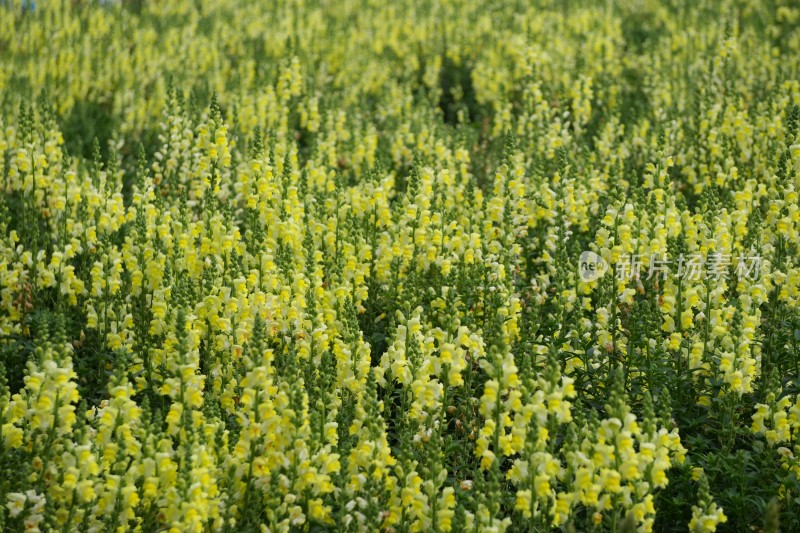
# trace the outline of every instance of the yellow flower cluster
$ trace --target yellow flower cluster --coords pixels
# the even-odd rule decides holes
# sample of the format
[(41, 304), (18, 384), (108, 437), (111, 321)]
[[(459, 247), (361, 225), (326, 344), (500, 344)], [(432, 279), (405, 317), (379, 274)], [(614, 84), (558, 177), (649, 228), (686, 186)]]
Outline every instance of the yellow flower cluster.
[[(651, 0), (627, 2), (373, 1), (0, 1), (0, 304), (0, 529), (11, 531), (379, 531), (657, 530), (660, 516), (705, 533), (728, 519), (739, 529), (755, 526), (752, 510), (730, 507), (723, 475), (696, 474), (700, 495), (681, 495), (686, 508), (659, 507), (658, 491), (685, 489), (713, 450), (728, 452), (763, 435), (784, 477), (763, 490), (787, 493), (790, 473), (800, 477), (800, 399), (771, 385), (797, 372), (800, 319), (800, 83), (793, 77), (800, 67), (799, 9), (787, 0), (731, 0), (680, 7)], [(597, 258), (598, 276), (585, 276), (580, 262), (588, 251)], [(751, 433), (737, 417), (753, 412)]]
[(700, 484), (698, 505), (692, 506), (692, 518), (689, 524), (689, 530), (693, 533), (714, 533), (719, 525), (727, 522), (727, 517), (723, 511), (711, 497), (708, 490), (708, 481), (703, 472), (699, 472), (699, 478)]
[(774, 393), (770, 392), (766, 399), (767, 403), (756, 404), (752, 419), (751, 432), (763, 436), (771, 447), (777, 447), (777, 452), (783, 469), (793, 472), (795, 476), (800, 476), (800, 394), (793, 398), (789, 395), (784, 395), (777, 401)]

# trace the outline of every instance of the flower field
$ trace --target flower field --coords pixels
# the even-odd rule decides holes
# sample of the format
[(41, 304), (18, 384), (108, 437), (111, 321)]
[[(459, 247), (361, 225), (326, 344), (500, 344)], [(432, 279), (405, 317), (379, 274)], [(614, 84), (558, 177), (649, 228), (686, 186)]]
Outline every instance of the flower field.
[(0, 0), (0, 531), (175, 532), (467, 532), (800, 531), (800, 6), (793, 0), (482, 1), (458, 0), (169, 0)]

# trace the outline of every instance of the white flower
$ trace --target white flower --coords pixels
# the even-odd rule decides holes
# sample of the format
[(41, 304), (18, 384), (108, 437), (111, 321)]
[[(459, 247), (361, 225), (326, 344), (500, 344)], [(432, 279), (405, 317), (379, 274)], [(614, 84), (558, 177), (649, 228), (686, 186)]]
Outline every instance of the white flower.
[(26, 496), (21, 493), (8, 493), (8, 502), (5, 506), (9, 509), (11, 518), (18, 516), (25, 508)]

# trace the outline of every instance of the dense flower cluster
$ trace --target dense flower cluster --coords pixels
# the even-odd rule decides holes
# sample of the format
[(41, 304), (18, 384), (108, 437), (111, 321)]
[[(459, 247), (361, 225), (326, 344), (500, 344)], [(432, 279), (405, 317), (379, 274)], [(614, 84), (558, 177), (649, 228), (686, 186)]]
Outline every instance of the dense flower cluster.
[[(4, 531), (647, 531), (686, 528), (696, 532), (800, 527), (800, 236), (800, 8), (790, 1), (643, 2), (295, 1), (12, 1), (0, 3), (0, 484), (0, 528)], [(602, 270), (586, 277), (582, 262), (590, 252)]]

